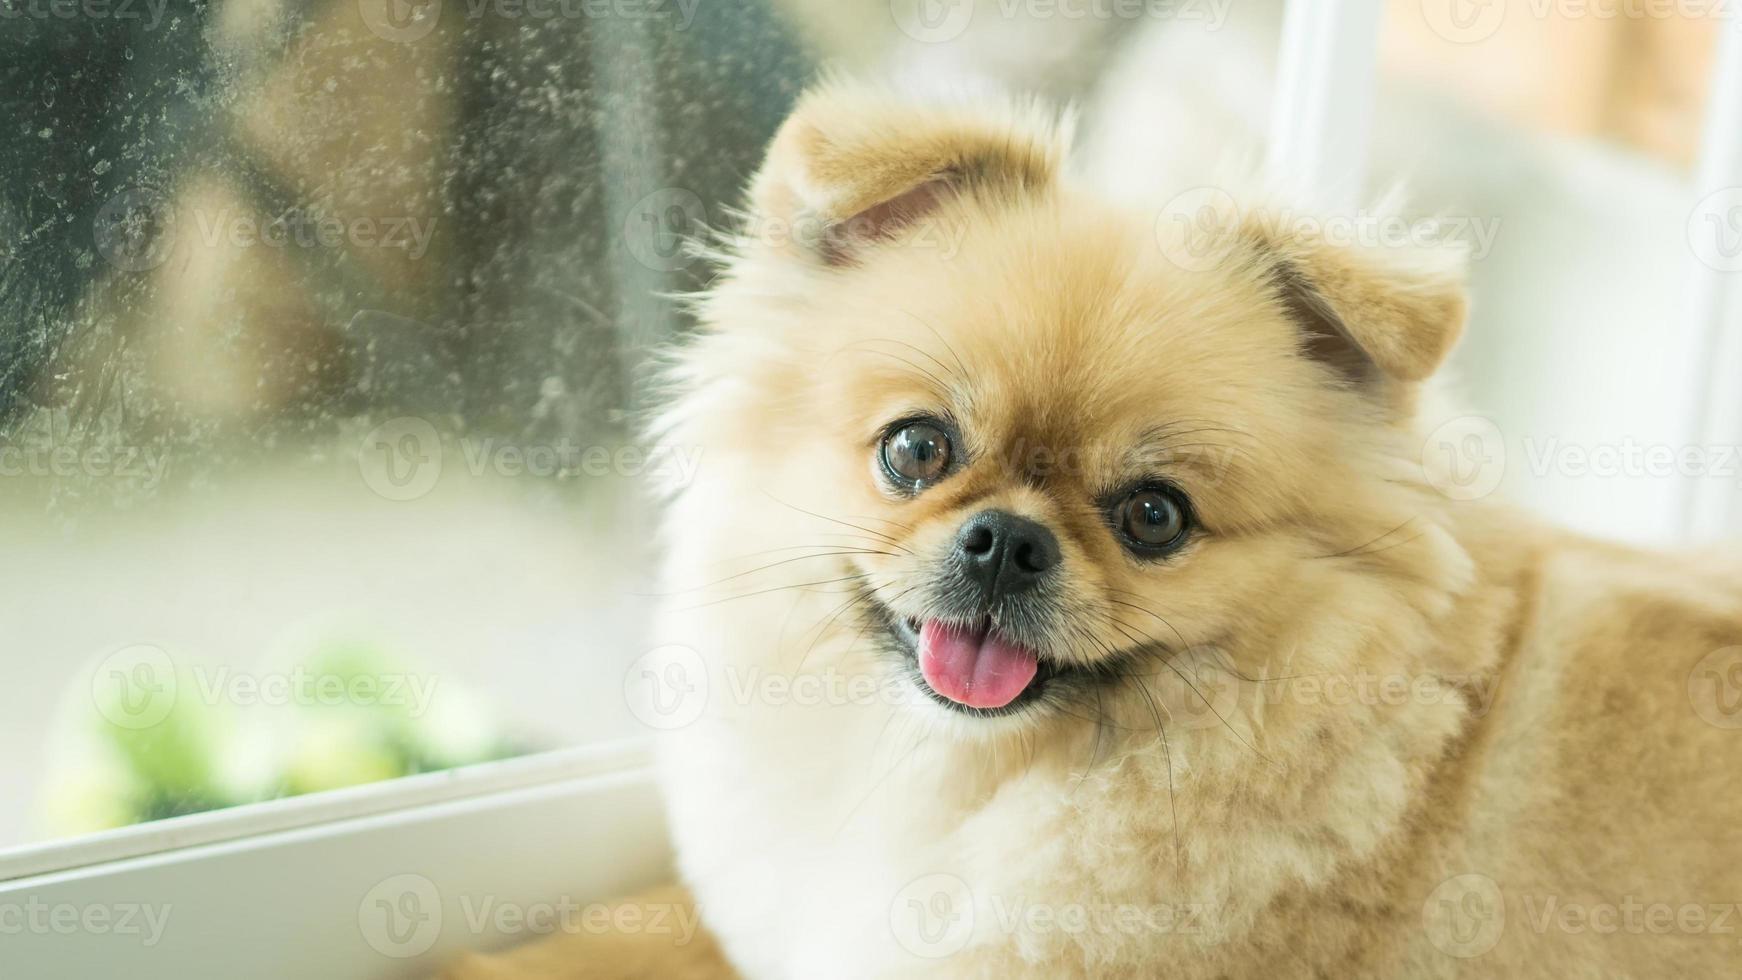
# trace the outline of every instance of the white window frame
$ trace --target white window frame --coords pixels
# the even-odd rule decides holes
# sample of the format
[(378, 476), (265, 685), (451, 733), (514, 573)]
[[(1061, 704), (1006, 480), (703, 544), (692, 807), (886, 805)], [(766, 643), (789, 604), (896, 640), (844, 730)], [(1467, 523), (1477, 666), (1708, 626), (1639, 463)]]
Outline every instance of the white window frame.
[[(1694, 248), (1685, 307), (1680, 313), (1690, 322), (1703, 325), (1704, 337), (1688, 376), (1704, 379), (1695, 389), (1689, 433), (1693, 444), (1709, 448), (1742, 446), (1742, 269), (1729, 262), (1718, 268), (1704, 262)], [(1696, 197), (1689, 218), (1690, 247), (1702, 221), (1710, 217), (1732, 219), (1742, 205), (1742, 28), (1726, 19), (1719, 33), (1717, 58), (1709, 84), (1702, 149), (1695, 184)], [(1733, 477), (1690, 481), (1683, 522), (1689, 541), (1706, 542), (1742, 535), (1742, 492)], [(1721, 201), (1722, 212), (1708, 212), (1708, 203)]]
[(553, 920), (552, 913), (655, 885), (672, 877), (667, 837), (644, 739), (558, 751), (348, 789), (163, 820), (47, 846), (0, 851), (0, 931), (0, 974), (34, 980), (127, 976), (136, 980), (180, 980), (202, 976), (248, 977), (252, 980), (378, 980), (432, 976), (461, 949), (494, 949), (534, 938), (543, 921), (586, 922), (578, 911)]
[[(671, 860), (646, 742), (631, 740), (547, 753), (355, 788), (180, 817), (45, 845), (0, 850), (0, 960), (7, 976), (184, 980), (189, 976), (348, 980), (428, 976), (461, 948), (493, 948), (530, 938), (498, 909), (524, 913), (561, 902), (584, 904), (653, 884), (671, 875)], [(1290, 0), (1284, 24), (1269, 165), (1280, 179), (1321, 190), (1329, 206), (1353, 205), (1363, 181), (1381, 0)], [(1709, 324), (1700, 361), (1711, 377), (1691, 411), (1690, 435), (1712, 443), (1742, 444), (1742, 335), (1731, 320), (1742, 307), (1742, 274), (1695, 265), (1685, 314)], [(1729, 30), (1714, 74), (1699, 189), (1742, 188), (1742, 32)], [(1706, 540), (1742, 529), (1742, 507), (1733, 488), (1692, 491), (1685, 525)], [(168, 926), (151, 946), (152, 914)]]

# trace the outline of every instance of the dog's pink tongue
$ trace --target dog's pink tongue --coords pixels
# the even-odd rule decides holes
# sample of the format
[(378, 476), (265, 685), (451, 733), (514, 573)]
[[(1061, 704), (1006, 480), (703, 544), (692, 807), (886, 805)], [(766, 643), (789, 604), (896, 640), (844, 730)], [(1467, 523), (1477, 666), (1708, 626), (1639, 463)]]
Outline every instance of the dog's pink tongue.
[(1037, 654), (986, 628), (966, 628), (929, 620), (922, 624), (919, 642), (919, 662), (922, 675), (934, 691), (958, 703), (977, 708), (1000, 708), (1015, 700), (1030, 684), (1038, 669)]

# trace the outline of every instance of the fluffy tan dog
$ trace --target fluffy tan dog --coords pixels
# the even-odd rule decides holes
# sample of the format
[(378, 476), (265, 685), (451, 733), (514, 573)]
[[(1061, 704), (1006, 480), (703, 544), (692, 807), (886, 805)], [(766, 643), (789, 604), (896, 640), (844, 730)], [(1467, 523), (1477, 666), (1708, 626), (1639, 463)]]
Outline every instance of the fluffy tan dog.
[(699, 308), (705, 331), (681, 353), (665, 438), (704, 450), (699, 477), (673, 500), (664, 530), (674, 592), (661, 636), (690, 693), (664, 744), (664, 781), (681, 869), (719, 946), (646, 937), (578, 938), (456, 968), (461, 977), (725, 976), (774, 977), (1577, 977), (1734, 975), (1742, 966), (1741, 712), (1731, 698), (1742, 672), (1742, 578), (1700, 565), (1572, 538), (1466, 493), (1435, 465), (1422, 386), (1456, 342), (1466, 315), (1456, 248), (1365, 246), (1213, 192), (1177, 217), (1104, 201), (1065, 171), (1066, 135), (1028, 108), (901, 104), (875, 92), (836, 88), (810, 95), (780, 133), (752, 189), (750, 225)]

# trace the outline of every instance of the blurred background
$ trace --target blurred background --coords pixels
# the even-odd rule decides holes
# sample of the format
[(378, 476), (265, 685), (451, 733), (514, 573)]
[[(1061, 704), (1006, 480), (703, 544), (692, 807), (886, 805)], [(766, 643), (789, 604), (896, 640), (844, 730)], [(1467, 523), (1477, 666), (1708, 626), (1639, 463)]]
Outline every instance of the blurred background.
[[(667, 294), (698, 288), (709, 272), (681, 243), (706, 227), (726, 227), (765, 142), (803, 86), (825, 69), (898, 78), (913, 86), (1005, 86), (1078, 104), (1085, 176), (1133, 197), (1165, 198), (1260, 156), (1269, 114), (1282, 4), (1258, 0), (0, 0), (0, 642), (0, 847), (637, 732), (622, 695), (626, 666), (648, 646), (649, 479), (680, 482), (701, 463), (693, 449), (638, 441), (654, 350), (687, 328)], [(1739, 26), (1700, 6), (1390, 0), (1383, 28), (1369, 186), (1408, 185), (1411, 214), (1443, 216), (1472, 244), (1475, 320), (1456, 365), (1467, 405), (1505, 443), (1498, 492), (1590, 532), (1648, 543), (1676, 538), (1685, 488), (1679, 475), (1571, 465), (1567, 449), (1686, 447), (1702, 325), (1678, 314), (1693, 261), (1694, 173), (1716, 37)]]

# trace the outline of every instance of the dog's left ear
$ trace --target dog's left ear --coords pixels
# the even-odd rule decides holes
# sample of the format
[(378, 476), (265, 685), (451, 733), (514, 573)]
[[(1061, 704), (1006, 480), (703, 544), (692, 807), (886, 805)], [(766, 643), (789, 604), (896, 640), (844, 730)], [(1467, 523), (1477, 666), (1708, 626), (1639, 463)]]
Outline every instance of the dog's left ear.
[(1412, 235), (1410, 244), (1334, 241), (1320, 225), (1278, 219), (1274, 212), (1248, 212), (1240, 221), (1240, 237), (1257, 250), (1261, 267), (1279, 299), (1303, 332), (1303, 350), (1358, 384), (1383, 379), (1400, 382), (1424, 381), (1440, 367), (1462, 334), (1467, 316), (1466, 251), (1461, 245)]
[(1009, 104), (915, 103), (875, 89), (836, 85), (809, 92), (779, 130), (751, 187), (751, 220), (778, 234), (751, 233), (752, 238), (793, 254), (818, 258), (831, 265), (852, 265), (867, 248), (891, 239), (959, 194), (999, 194), (1015, 197), (1036, 191), (1055, 179), (1067, 140), (1042, 110)]

